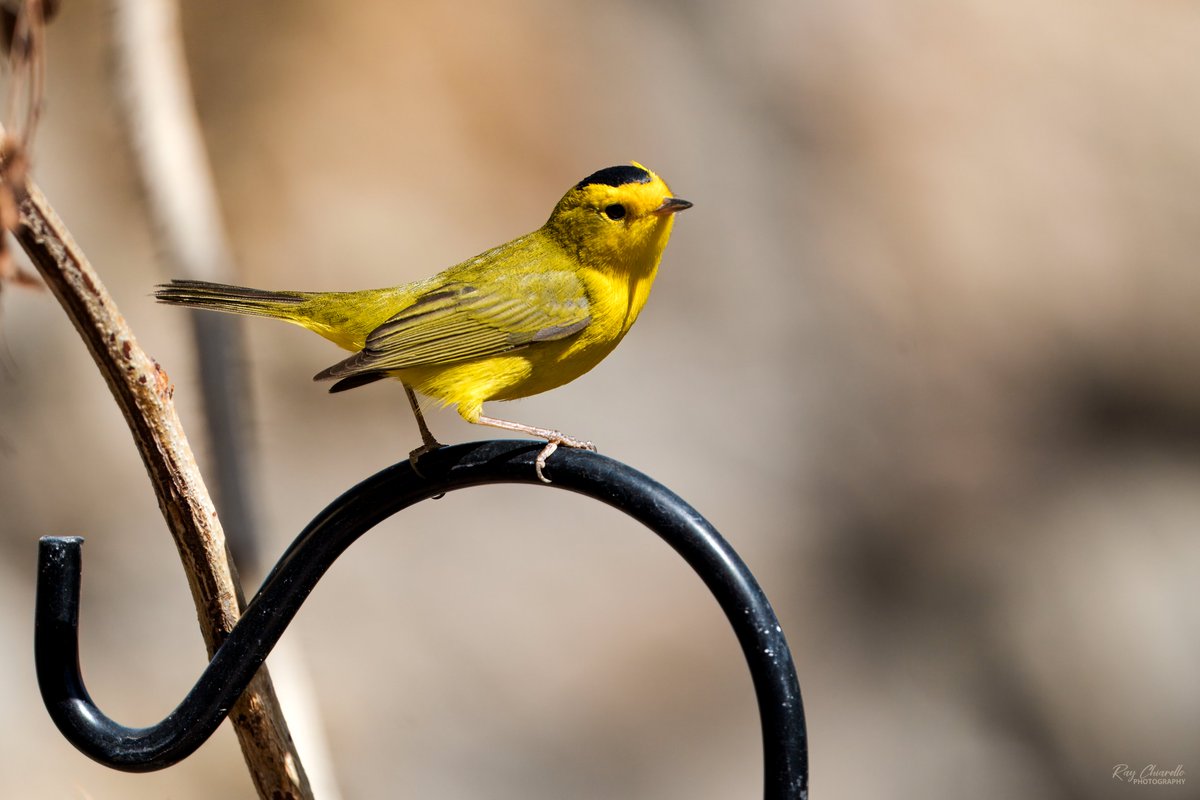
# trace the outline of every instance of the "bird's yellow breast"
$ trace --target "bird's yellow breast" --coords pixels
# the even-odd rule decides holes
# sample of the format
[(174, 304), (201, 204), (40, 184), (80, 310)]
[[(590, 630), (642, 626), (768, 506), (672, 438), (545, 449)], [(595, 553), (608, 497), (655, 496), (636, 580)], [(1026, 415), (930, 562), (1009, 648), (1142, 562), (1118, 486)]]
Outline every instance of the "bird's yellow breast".
[(396, 375), (418, 391), (447, 405), (455, 405), (467, 420), (477, 418), (484, 401), (521, 399), (564, 385), (591, 370), (614, 349), (636, 320), (649, 295), (654, 275), (654, 269), (639, 276), (615, 276), (602, 270), (584, 269), (579, 273), (587, 289), (591, 319), (585, 330), (567, 339), (534, 343), (513, 352), (457, 364), (401, 370)]

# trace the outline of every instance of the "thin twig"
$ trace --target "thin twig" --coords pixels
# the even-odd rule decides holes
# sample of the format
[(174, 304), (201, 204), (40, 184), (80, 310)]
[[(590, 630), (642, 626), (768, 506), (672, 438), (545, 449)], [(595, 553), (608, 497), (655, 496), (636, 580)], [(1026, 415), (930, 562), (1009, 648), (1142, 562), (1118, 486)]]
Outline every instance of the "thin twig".
[[(14, 183), (4, 164), (0, 164), (0, 180), (6, 181), (20, 213), (14, 235), (68, 315), (93, 356), (129, 426), (152, 483), (159, 505), (178, 548), (193, 596), (203, 637), (211, 657), (237, 620), (244, 601), (226, 549), (225, 538), (172, 401), (173, 389), (164, 370), (143, 351), (92, 266), (35, 184), (23, 176)], [(266, 668), (261, 669), (230, 715), (260, 797), (275, 800), (313, 797), (283, 719)]]
[[(220, 213), (219, 202), (191, 93), (177, 3), (173, 0), (111, 0), (115, 65), (114, 76), (118, 105), (153, 225), (154, 236), (167, 276), (230, 283), (235, 265)], [(244, 361), (240, 320), (192, 312), (193, 327), (208, 434), (215, 469), (210, 473), (236, 565), (249, 574), (258, 573), (257, 520), (251, 450), (247, 443), (254, 440), (248, 413), (248, 383)]]
[[(176, 0), (111, 0), (116, 90), (119, 107), (140, 179), (166, 275), (231, 283), (236, 270), (193, 97)], [(213, 470), (215, 494), (236, 564), (246, 573), (259, 573), (253, 454), (253, 422), (249, 417), (249, 389), (245, 365), (241, 320), (192, 311), (193, 327)], [(315, 794), (325, 800), (341, 797), (301, 648), (281, 645), (270, 656), (276, 689), (288, 709), (291, 730)]]
[[(56, 0), (0, 0), (0, 51), (6, 55), (10, 78), (6, 93), (4, 127), (12, 133), (0, 138), (0, 155), (9, 183), (19, 183), (24, 179), (43, 102), (45, 62), (44, 54), (45, 23), (57, 8)], [(7, 283), (26, 286), (40, 285), (36, 278), (14, 263), (6, 237), (0, 237), (0, 290)], [(17, 223), (16, 201), (11, 192), (3, 191), (0, 195), (0, 231), (11, 230)]]

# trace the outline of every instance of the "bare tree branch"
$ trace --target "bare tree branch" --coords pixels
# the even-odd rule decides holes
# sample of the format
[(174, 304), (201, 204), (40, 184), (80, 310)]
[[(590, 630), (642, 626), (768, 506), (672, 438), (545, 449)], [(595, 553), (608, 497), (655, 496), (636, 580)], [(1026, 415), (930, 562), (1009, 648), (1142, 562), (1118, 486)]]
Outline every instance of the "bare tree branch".
[[(84, 340), (128, 423), (184, 565), (208, 653), (213, 654), (236, 622), (244, 602), (226, 548), (224, 535), (172, 402), (173, 388), (164, 370), (143, 351), (95, 271), (38, 188), (17, 169), (15, 181), (7, 161), (0, 164), (0, 188), (10, 193), (19, 214), (13, 233)], [(230, 715), (260, 797), (273, 800), (313, 797), (281, 714), (266, 668), (261, 669)]]
[[(173, 389), (164, 371), (141, 348), (93, 268), (36, 185), (28, 178), (28, 155), (42, 99), (44, 56), (44, 22), (42, 0), (25, 0), (17, 10), (9, 56), (14, 78), (9, 88), (9, 122), (15, 126), (13, 136), (0, 126), (0, 223), (16, 237), (82, 337), (126, 419), (179, 552), (198, 613), (201, 630), (209, 655), (214, 654), (238, 619), (244, 602), (222, 529), (172, 402)], [(311, 799), (311, 791), (282, 716), (268, 673), (263, 667), (230, 713), (257, 791), (264, 800)], [(14, 121), (19, 106), (25, 109), (24, 117)]]

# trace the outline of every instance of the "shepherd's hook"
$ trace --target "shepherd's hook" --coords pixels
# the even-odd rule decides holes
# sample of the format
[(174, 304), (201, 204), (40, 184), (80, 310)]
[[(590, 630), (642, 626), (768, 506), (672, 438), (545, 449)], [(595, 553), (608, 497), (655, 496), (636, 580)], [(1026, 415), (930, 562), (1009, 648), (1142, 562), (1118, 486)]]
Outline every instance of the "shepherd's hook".
[[(288, 548), (187, 696), (163, 721), (145, 728), (127, 728), (107, 717), (90, 698), (79, 670), (78, 628), (82, 538), (49, 536), (40, 540), (35, 641), (37, 672), (43, 698), (52, 718), (69, 741), (93, 759), (116, 769), (138, 772), (162, 769), (188, 756), (214, 733), (320, 578), (346, 548), (373, 526), (408, 506), (443, 493), (496, 482), (542, 485), (534, 473), (534, 459), (541, 444), (507, 440), (449, 446), (422, 456), (419, 476), (408, 461), (389, 467), (352, 488), (321, 512)], [(600, 500), (645, 524), (681, 555), (710, 589), (732, 626), (749, 666), (759, 708), (763, 740), (766, 800), (794, 800), (807, 797), (807, 738), (800, 692), (790, 651), (772, 608), (748, 568), (709, 522), (673, 492), (625, 464), (587, 451), (560, 448), (546, 467), (553, 486)]]

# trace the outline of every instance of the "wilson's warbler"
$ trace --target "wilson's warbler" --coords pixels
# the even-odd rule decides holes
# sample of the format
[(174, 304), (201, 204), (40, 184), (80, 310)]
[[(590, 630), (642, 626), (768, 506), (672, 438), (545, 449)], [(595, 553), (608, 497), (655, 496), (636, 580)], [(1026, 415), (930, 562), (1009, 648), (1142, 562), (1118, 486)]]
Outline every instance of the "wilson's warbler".
[(533, 435), (548, 441), (535, 460), (540, 479), (547, 459), (559, 445), (595, 450), (593, 445), (556, 431), (483, 416), (483, 402), (521, 398), (561, 386), (587, 372), (610, 353), (634, 323), (649, 294), (677, 212), (693, 204), (674, 197), (662, 179), (637, 163), (598, 170), (565, 193), (542, 228), (451, 267), (431, 278), (392, 288), (346, 292), (268, 291), (182, 279), (157, 287), (156, 299), (166, 303), (281, 319), (310, 329), (355, 354), (315, 375), (316, 380), (335, 379), (334, 393), (393, 376), (403, 383), (424, 442), (413, 458), (440, 446), (428, 429), (414, 391), (456, 409), (469, 422)]

